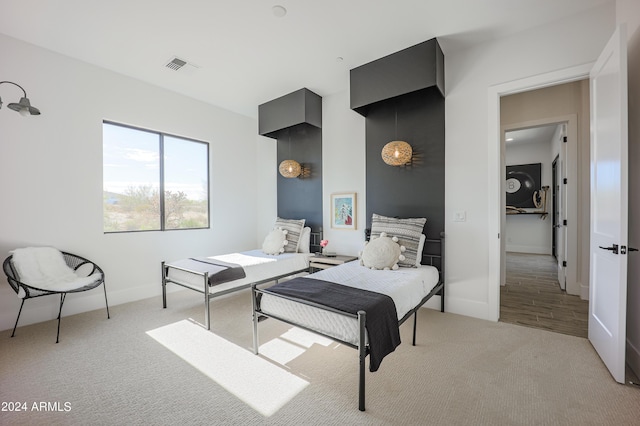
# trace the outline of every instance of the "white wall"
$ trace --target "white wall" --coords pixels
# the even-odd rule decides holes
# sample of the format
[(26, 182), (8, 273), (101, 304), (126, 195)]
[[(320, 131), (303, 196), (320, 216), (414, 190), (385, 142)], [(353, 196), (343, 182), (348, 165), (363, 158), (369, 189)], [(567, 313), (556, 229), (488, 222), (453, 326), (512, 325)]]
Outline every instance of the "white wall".
[[(43, 111), (41, 116), (24, 117), (6, 108), (7, 103), (17, 101), (22, 94), (18, 89), (5, 84), (0, 87), (0, 94), (6, 106), (0, 111), (0, 261), (14, 248), (35, 245), (49, 245), (93, 259), (104, 269), (110, 305), (158, 295), (161, 291), (160, 261), (196, 255), (254, 248), (258, 242), (260, 220), (268, 217), (272, 224), (275, 214), (275, 205), (258, 196), (258, 154), (268, 156), (275, 150), (257, 137), (257, 124), (254, 120), (58, 54), (0, 35), (0, 76), (24, 87), (33, 105)], [(131, 233), (103, 235), (102, 230), (102, 119), (124, 123), (210, 142), (211, 198), (211, 230)], [(53, 296), (26, 301), (19, 325), (56, 318), (58, 304)], [(105, 307), (102, 288), (85, 293), (70, 295), (65, 302), (64, 315)], [(0, 287), (0, 329), (12, 328), (20, 305), (19, 300), (3, 278)], [(269, 192), (268, 200), (275, 192), (269, 184), (271, 178), (262, 176), (266, 181), (260, 190)]]
[[(500, 214), (491, 203), (500, 191), (499, 187), (488, 187), (498, 170), (489, 170), (488, 164), (496, 164), (492, 157), (499, 140), (488, 140), (489, 128), (488, 116), (492, 114), (495, 119), (491, 126), (499, 126), (499, 114), (488, 111), (489, 91), (494, 86), (595, 61), (614, 29), (615, 11), (611, 5), (596, 8), (584, 14), (492, 42), (476, 48), (457, 52), (445, 52), (447, 94), (446, 99), (446, 210), (447, 260), (446, 267), (448, 291), (446, 306), (448, 311), (486, 319), (497, 319), (499, 278), (492, 276), (490, 262), (496, 262), (492, 255), (495, 251), (499, 230), (494, 233), (491, 226), (497, 219), (488, 214)], [(467, 212), (467, 222), (453, 222), (453, 215), (459, 209)]]
[[(551, 215), (547, 215), (543, 220), (540, 215), (507, 215), (505, 236), (506, 240), (506, 251), (523, 253), (544, 254), (552, 254), (552, 224)], [(508, 145), (506, 149), (506, 165), (541, 163), (541, 186), (547, 186), (552, 187), (552, 147), (551, 140), (521, 144)], [(548, 198), (547, 213), (551, 213), (551, 190), (547, 194)]]
[[(365, 190), (366, 186), (365, 171), (365, 118), (350, 109), (349, 95), (346, 91), (323, 98), (323, 206), (324, 238), (330, 241), (328, 249), (339, 254), (356, 255), (361, 251), (364, 244), (364, 230), (366, 226), (366, 198)], [(331, 229), (330, 194), (338, 192), (356, 192), (357, 207), (356, 230)]]

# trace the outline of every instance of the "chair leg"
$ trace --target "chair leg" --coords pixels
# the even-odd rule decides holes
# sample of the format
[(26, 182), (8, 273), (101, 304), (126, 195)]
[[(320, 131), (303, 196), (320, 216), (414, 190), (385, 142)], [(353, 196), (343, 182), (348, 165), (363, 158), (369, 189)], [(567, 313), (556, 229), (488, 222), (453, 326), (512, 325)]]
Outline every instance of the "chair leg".
[(105, 297), (105, 301), (108, 318), (109, 319), (110, 319), (109, 306), (108, 307), (107, 295), (106, 288), (106, 284), (103, 280), (103, 288)]
[(61, 293), (60, 302), (60, 306), (58, 318), (58, 323), (57, 334), (56, 343), (60, 342), (59, 341), (60, 324), (61, 320), (61, 313), (63, 305), (66, 295), (66, 293)]
[(16, 328), (19, 320), (24, 303), (25, 299), (22, 299), (22, 301), (17, 318), (15, 323), (11, 337), (14, 337)]

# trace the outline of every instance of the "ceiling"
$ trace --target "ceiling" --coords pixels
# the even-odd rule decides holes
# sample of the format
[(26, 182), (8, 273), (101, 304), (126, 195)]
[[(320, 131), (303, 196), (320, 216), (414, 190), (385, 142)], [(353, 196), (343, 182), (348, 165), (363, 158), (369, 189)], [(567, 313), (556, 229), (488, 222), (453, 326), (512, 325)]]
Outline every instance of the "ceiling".
[(555, 132), (561, 124), (552, 124), (543, 126), (529, 128), (505, 132), (505, 138), (507, 147), (532, 143), (550, 143)]
[[(347, 90), (349, 81), (348, 70), (437, 36), (445, 54), (576, 14), (613, 0), (330, 0), (315, 1), (269, 0), (1, 0), (0, 5), (0, 32), (4, 34), (83, 61), (252, 117), (257, 115), (258, 105), (304, 87), (324, 96)], [(190, 63), (177, 72), (165, 66), (175, 56)], [(275, 17), (272, 7), (280, 4), (288, 11), (284, 17)]]

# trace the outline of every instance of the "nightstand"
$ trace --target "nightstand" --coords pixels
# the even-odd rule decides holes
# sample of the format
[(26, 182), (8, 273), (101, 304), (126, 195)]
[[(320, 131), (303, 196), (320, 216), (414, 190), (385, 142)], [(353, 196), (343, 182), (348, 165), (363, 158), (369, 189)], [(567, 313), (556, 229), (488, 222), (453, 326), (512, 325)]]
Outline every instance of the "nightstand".
[(310, 273), (316, 272), (319, 270), (326, 269), (348, 262), (358, 259), (358, 256), (351, 256), (341, 255), (331, 256), (317, 255), (310, 257)]

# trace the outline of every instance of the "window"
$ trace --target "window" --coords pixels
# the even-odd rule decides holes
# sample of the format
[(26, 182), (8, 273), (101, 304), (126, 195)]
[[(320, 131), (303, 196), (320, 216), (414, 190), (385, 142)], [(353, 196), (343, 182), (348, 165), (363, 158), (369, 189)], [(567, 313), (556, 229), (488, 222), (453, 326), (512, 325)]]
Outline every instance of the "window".
[(105, 121), (103, 127), (103, 227), (104, 233), (157, 230), (194, 229), (209, 227), (209, 165), (208, 143), (173, 136)]

